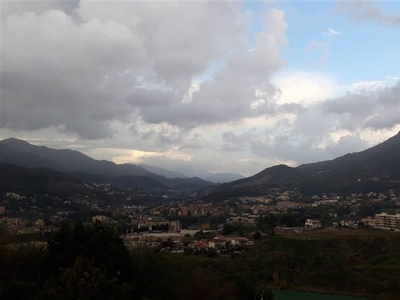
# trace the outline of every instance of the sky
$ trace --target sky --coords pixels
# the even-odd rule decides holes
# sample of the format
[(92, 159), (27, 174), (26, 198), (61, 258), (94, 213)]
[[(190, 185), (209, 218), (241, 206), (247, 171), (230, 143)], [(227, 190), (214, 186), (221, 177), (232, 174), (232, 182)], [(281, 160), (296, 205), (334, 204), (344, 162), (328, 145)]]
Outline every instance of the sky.
[(182, 172), (194, 177), (203, 169), (212, 173), (231, 172), (249, 176), (276, 164), (297, 165), (329, 159), (352, 152), (360, 151), (384, 141), (400, 130), (400, 1), (221, 1), (169, 1), (53, 0), (35, 1), (1, 0), (0, 139), (16, 137), (37, 145), (78, 150), (94, 158), (111, 160), (117, 163), (147, 164)]

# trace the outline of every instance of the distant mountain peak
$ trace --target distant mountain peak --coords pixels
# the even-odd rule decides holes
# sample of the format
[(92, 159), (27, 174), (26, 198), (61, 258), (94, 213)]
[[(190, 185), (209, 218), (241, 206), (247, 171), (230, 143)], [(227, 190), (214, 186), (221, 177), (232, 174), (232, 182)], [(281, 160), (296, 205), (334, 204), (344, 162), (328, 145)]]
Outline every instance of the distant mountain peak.
[(182, 173), (170, 170), (165, 169), (160, 167), (152, 166), (144, 164), (142, 164), (138, 165), (149, 171), (155, 173), (159, 175), (164, 176), (170, 179), (177, 178), (187, 178), (188, 176)]
[(31, 145), (27, 141), (12, 137), (10, 138), (8, 138), (1, 141), (2, 143), (7, 144), (16, 144), (20, 143), (18, 144)]
[(206, 177), (204, 177), (204, 179), (215, 183), (225, 183), (234, 181), (239, 180), (245, 178), (241, 175), (236, 173), (214, 173), (216, 174), (212, 174)]

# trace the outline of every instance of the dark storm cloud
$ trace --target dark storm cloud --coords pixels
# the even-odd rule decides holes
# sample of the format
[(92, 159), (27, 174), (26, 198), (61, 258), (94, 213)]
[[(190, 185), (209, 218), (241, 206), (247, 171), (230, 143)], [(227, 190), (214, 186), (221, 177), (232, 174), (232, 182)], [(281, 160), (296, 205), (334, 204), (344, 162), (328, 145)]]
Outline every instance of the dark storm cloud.
[(243, 144), (247, 143), (251, 140), (252, 136), (252, 132), (251, 131), (242, 133), (243, 134), (237, 135), (231, 131), (229, 131), (223, 133), (223, 140), (226, 142), (234, 144)]
[[(245, 32), (246, 26), (240, 3), (222, 2), (149, 2), (129, 1), (116, 3), (83, 1), (49, 1), (35, 5), (33, 1), (12, 3), (6, 2), (2, 22), (2, 80), (4, 127), (15, 130), (34, 130), (55, 126), (77, 134), (84, 139), (98, 139), (113, 136), (111, 124), (115, 121), (133, 125), (139, 119), (152, 124), (166, 123), (183, 128), (191, 128), (202, 125), (226, 122), (273, 112), (274, 106), (271, 99), (277, 91), (269, 81), (272, 75), (285, 64), (279, 52), (280, 47), (286, 43), (285, 33), (287, 26), (282, 12), (273, 9), (265, 18), (263, 26), (265, 30), (255, 36), (256, 51), (248, 51)], [(206, 71), (216, 61), (224, 61), (223, 67), (213, 77), (207, 78), (191, 96), (190, 101), (182, 102), (192, 84), (192, 79)], [(160, 138), (160, 143), (174, 142), (175, 138)]]

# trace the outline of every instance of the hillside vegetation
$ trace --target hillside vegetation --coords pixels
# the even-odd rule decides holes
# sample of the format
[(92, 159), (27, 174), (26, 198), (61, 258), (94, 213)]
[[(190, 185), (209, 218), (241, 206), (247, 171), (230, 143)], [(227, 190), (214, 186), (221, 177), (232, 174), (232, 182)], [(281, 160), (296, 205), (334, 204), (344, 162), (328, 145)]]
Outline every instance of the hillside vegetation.
[(386, 191), (390, 189), (395, 189), (400, 187), (400, 132), (397, 135), (378, 145), (361, 152), (355, 153), (350, 153), (332, 160), (301, 165), (297, 167), (291, 167), (284, 165), (279, 165), (268, 168), (253, 176), (232, 182), (216, 187), (208, 198), (213, 199), (222, 199), (228, 197), (264, 195), (270, 188), (279, 188), (289, 190), (297, 189), (306, 195), (310, 195), (322, 193), (339, 193), (343, 194), (360, 193), (364, 193), (374, 191)]
[[(264, 300), (273, 298), (270, 290), (287, 290), (360, 296), (378, 300), (400, 300), (400, 234), (391, 232), (384, 232), (341, 230), (333, 232), (275, 235), (257, 241), (256, 245), (240, 249), (235, 256), (221, 256), (202, 254), (196, 255), (180, 255), (162, 254), (151, 248), (138, 248), (129, 254), (122, 241), (113, 230), (96, 224), (84, 226), (79, 223), (75, 225), (66, 225), (50, 240), (48, 249), (44, 251), (31, 248), (10, 248), (0, 243), (0, 298), (5, 299), (11, 295), (16, 299), (75, 299), (108, 299), (151, 299), (156, 300), (171, 299), (226, 299), (259, 300), (264, 294)], [(6, 241), (4, 232), (0, 231), (1, 241)]]

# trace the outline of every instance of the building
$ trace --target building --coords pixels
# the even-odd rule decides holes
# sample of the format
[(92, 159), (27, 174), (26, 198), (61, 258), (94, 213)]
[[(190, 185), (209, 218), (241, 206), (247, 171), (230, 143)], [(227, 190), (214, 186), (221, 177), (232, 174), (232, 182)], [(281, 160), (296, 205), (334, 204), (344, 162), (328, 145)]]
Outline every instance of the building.
[(7, 195), (6, 196), (9, 198), (18, 200), (25, 199), (25, 196), (22, 196), (16, 193), (10, 192), (5, 194)]
[(229, 224), (240, 223), (246, 225), (255, 225), (257, 216), (256, 215), (244, 214), (240, 216), (234, 216), (227, 218), (227, 221), (225, 221)]
[(321, 228), (322, 226), (320, 221), (316, 219), (306, 219), (305, 225), (304, 228), (306, 230), (311, 230)]
[(170, 223), (168, 220), (162, 219), (158, 217), (151, 217), (145, 216), (138, 219), (133, 219), (132, 222), (133, 225), (137, 225), (138, 229), (147, 227), (149, 232), (156, 231), (168, 231), (169, 225), (170, 227)]
[(174, 241), (172, 246), (170, 250), (170, 253), (184, 253), (185, 249), (185, 246), (179, 241)]
[(35, 221), (34, 225), (37, 227), (44, 227), (45, 225), (45, 221), (42, 219), (37, 219), (39, 220)]
[(383, 229), (387, 229), (400, 230), (400, 214), (390, 215), (392, 214), (383, 213), (379, 213), (381, 214), (376, 214), (375, 217), (376, 228)]
[(375, 218), (369, 217), (365, 218), (364, 217), (361, 221), (365, 226), (369, 227), (374, 228), (376, 227), (376, 223)]
[(222, 236), (217, 236), (211, 241), (209, 241), (208, 246), (210, 248), (218, 249), (226, 247), (227, 241), (226, 237)]
[(354, 220), (341, 220), (340, 222), (341, 226), (345, 227), (354, 228), (358, 228), (358, 223)]
[(172, 232), (180, 232), (181, 228), (180, 221), (178, 220), (174, 220), (176, 221), (171, 221), (169, 225), (169, 231)]
[(184, 216), (205, 216), (213, 213), (213, 206), (210, 204), (193, 204), (191, 205), (185, 205), (181, 207), (181, 215)]
[(249, 239), (245, 237), (236, 237), (232, 239), (231, 244), (234, 246), (243, 245), (247, 245), (247, 244), (249, 241)]
[(22, 225), (22, 220), (19, 218), (8, 218), (7, 221), (7, 225), (10, 227), (21, 227)]
[(92, 217), (92, 222), (105, 222), (109, 220), (110, 219), (106, 216), (102, 215), (97, 215)]

